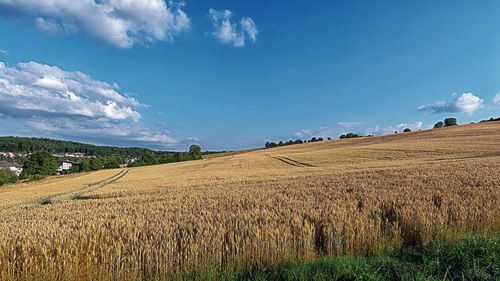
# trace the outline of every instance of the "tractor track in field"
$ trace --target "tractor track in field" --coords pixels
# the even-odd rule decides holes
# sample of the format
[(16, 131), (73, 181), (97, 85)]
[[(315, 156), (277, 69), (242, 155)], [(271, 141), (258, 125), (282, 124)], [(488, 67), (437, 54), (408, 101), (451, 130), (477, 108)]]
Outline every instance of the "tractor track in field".
[(266, 155), (266, 156), (280, 161), (286, 164), (296, 167), (316, 167), (314, 165), (302, 162), (297, 161), (288, 157), (280, 156), (275, 156), (267, 154)]
[(94, 191), (114, 182), (120, 179), (125, 176), (128, 172), (128, 170), (123, 170), (118, 173), (112, 176), (96, 182), (85, 184), (79, 189), (71, 191), (60, 193), (50, 195), (37, 200), (40, 205), (46, 205), (48, 204), (65, 202), (71, 200), (77, 200), (85, 194)]

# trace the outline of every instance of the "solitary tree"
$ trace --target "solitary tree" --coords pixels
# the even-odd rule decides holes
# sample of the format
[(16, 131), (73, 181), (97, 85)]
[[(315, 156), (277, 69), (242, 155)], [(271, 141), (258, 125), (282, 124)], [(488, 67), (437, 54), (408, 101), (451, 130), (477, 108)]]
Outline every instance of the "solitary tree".
[(407, 128), (406, 128), (402, 131), (405, 132), (411, 132), (411, 129)]
[(441, 121), (437, 122), (434, 126), (434, 128), (442, 128), (444, 125), (445, 124)]
[(457, 125), (457, 119), (455, 118), (446, 118), (444, 121), (445, 126), (452, 126)]
[(201, 149), (201, 147), (197, 145), (194, 144), (189, 147), (189, 154), (195, 159), (201, 159), (202, 154)]

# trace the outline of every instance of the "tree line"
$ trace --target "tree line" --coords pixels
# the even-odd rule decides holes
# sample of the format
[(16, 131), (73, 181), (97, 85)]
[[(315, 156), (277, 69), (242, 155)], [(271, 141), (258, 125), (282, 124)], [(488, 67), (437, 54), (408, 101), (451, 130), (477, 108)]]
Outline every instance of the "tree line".
[[(103, 157), (97, 156), (85, 158), (81, 157), (57, 157), (48, 151), (44, 150), (36, 151), (24, 157), (16, 156), (15, 162), (23, 166), (23, 170), (18, 178), (16, 174), (7, 169), (0, 169), (0, 185), (15, 182), (19, 179), (22, 180), (38, 180), (56, 174), (58, 168), (63, 160), (70, 161), (75, 163), (66, 173), (89, 172), (104, 169), (110, 169), (119, 168), (121, 163), (129, 162), (128, 167), (134, 167), (192, 160), (202, 159), (202, 154), (200, 146), (196, 145), (191, 145), (188, 152), (159, 152), (149, 151), (137, 158), (127, 158), (119, 156), (105, 156)], [(7, 157), (2, 157), (5, 161), (13, 162), (14, 159)]]
[[(265, 144), (265, 148), (271, 148), (284, 146), (296, 144), (307, 143), (325, 140), (321, 137), (318, 138), (314, 137), (309, 140), (301, 140), (299, 139), (295, 140), (291, 140), (284, 142), (281, 139), (278, 143), (267, 141)], [(438, 128), (458, 125), (457, 120), (455, 117), (444, 118), (444, 121), (440, 121), (435, 124), (433, 128)], [(343, 134), (338, 137), (341, 139), (356, 138), (363, 137), (358, 134), (350, 132), (350, 133)], [(488, 120), (483, 120), (479, 122), (483, 122), (500, 121), (500, 117), (498, 118), (491, 118)], [(411, 128), (405, 128), (402, 132), (411, 132)], [(368, 135), (369, 138), (374, 135)], [(331, 140), (331, 138), (329, 137), (326, 139)], [(397, 133), (397, 131), (394, 132)]]
[[(319, 138), (313, 137), (309, 140), (303, 140), (299, 139), (295, 140), (290, 140), (285, 142), (281, 140), (277, 143), (268, 141), (265, 143), (265, 148), (271, 148), (284, 146), (296, 144), (308, 143), (322, 141), (326, 140), (322, 137), (317, 137)], [(327, 140), (331, 140), (331, 137), (327, 137)]]
[(76, 142), (43, 138), (6, 136), (8, 137), (0, 137), (0, 151), (22, 153), (27, 154), (42, 150), (52, 153), (83, 153), (89, 156), (97, 156), (101, 157), (112, 156), (118, 156), (128, 158), (140, 157), (148, 153), (159, 153), (148, 148), (130, 147), (100, 146)]
[(165, 153), (158, 155), (151, 153), (147, 153), (137, 160), (128, 164), (128, 167), (135, 167), (162, 164), (177, 162), (185, 161), (196, 160), (202, 159), (202, 154), (200, 146), (196, 145), (191, 145), (188, 152), (171, 152)]

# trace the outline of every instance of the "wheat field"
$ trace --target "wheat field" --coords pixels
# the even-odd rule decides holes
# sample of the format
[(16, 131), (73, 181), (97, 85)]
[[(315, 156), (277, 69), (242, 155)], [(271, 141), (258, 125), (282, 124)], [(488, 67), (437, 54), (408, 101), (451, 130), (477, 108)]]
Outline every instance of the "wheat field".
[(469, 233), (485, 235), (500, 231), (500, 122), (490, 122), (376, 137), (327, 141), (239, 153), (212, 155), (203, 160), (127, 169), (108, 170), (50, 178), (37, 182), (16, 184), (0, 187), (0, 280), (66, 279), (129, 280), (153, 278), (164, 279), (175, 273), (199, 270), (209, 266), (220, 271), (257, 264), (278, 262), (287, 259), (309, 259), (319, 255), (368, 254), (383, 251), (398, 246), (419, 247), (439, 237), (454, 239)]

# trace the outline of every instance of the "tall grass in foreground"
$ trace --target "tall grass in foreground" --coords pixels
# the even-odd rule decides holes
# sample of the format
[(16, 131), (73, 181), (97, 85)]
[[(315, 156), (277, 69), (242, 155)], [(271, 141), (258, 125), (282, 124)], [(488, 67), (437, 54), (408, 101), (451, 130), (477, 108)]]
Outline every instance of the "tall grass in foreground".
[(392, 251), (371, 256), (352, 256), (324, 257), (316, 260), (299, 262), (290, 261), (269, 265), (262, 265), (252, 268), (247, 268), (224, 274), (218, 274), (208, 271), (196, 274), (180, 275), (173, 279), (180, 281), (206, 281), (211, 280), (215, 281), (262, 280), (297, 281), (302, 280), (306, 281), (313, 280), (317, 281), (356, 280), (500, 280), (500, 234), (489, 237), (467, 237), (454, 242), (448, 241), (436, 241), (418, 250), (413, 249), (399, 248)]

